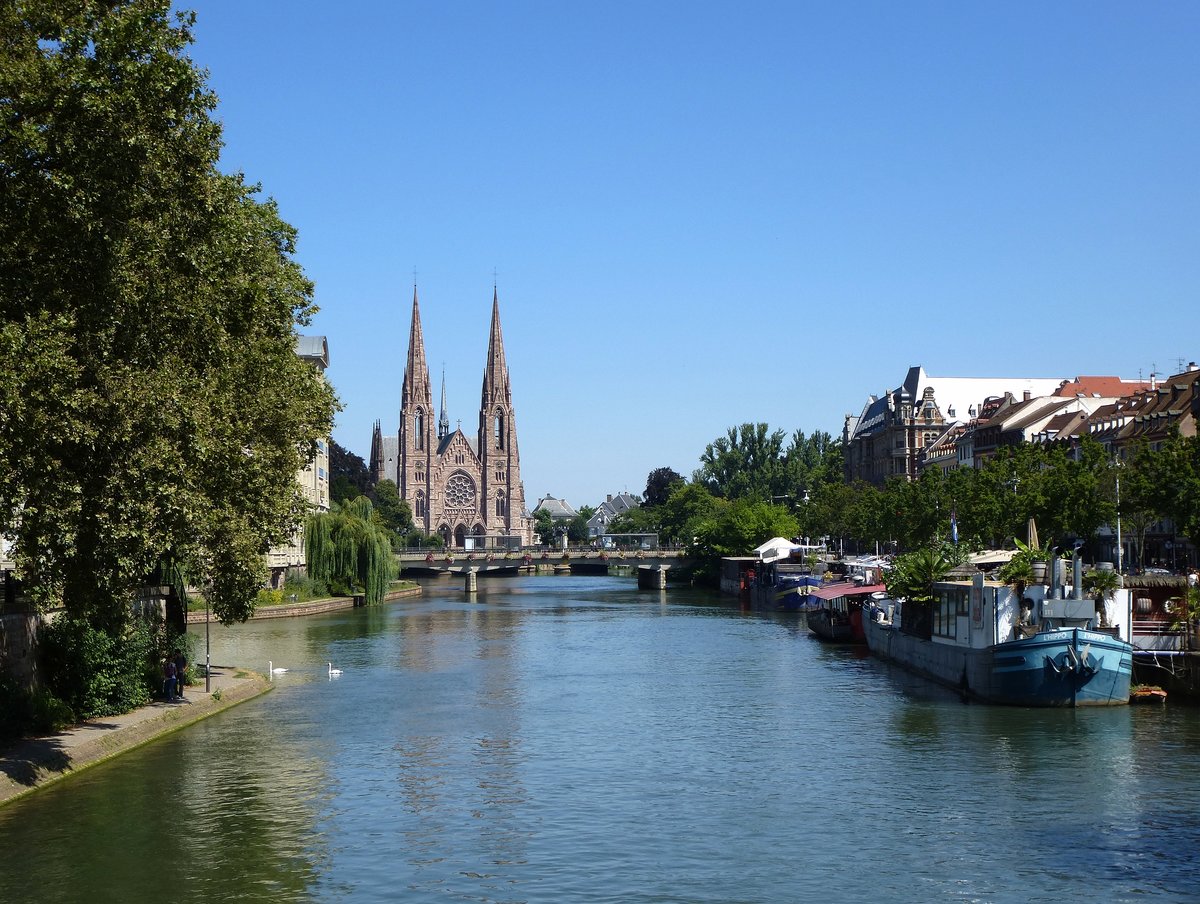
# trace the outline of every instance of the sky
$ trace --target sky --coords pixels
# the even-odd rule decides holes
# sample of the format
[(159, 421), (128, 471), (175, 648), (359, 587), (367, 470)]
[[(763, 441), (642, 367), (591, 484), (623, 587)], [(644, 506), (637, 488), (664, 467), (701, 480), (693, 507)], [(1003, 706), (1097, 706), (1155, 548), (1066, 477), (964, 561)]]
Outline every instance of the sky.
[(910, 365), (943, 377), (1063, 377), (1111, 374), (1133, 379), (1177, 372), (1199, 356), (1195, 327), (1200, 269), (1200, 3), (1024, 2), (426, 2), (197, 0), (192, 59), (208, 70), (226, 140), (221, 166), (257, 182), (299, 232), (297, 259), (313, 282), (320, 311), (304, 332), (329, 337), (331, 379), (342, 402), (332, 438), (367, 459), (374, 422), (395, 432), (415, 281), (436, 400), (443, 369), (451, 424), (476, 432), (493, 290), (498, 292), (527, 504), (549, 494), (579, 508), (624, 490), (639, 496), (656, 467), (692, 475), (707, 444), (742, 422), (840, 436), (845, 417), (901, 383)]

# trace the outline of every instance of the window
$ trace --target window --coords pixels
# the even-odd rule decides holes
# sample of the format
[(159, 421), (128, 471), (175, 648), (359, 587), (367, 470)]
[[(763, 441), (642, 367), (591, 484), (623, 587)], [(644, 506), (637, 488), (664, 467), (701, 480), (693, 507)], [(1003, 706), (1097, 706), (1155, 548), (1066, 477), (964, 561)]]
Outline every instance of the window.
[(424, 491), (420, 491), (416, 494), (415, 501), (416, 517), (425, 517), (427, 513), (426, 499)]
[(445, 498), (448, 507), (458, 509), (475, 507), (476, 493), (474, 483), (467, 475), (460, 472), (452, 475), (446, 483)]
[(503, 450), (504, 446), (504, 416), (502, 412), (497, 412), (494, 417), (493, 426), (493, 431), (495, 448)]
[(415, 414), (414, 419), (414, 449), (419, 450), (424, 450), (424, 414), (422, 410), (418, 409)]
[(506, 514), (507, 509), (505, 496), (501, 493), (498, 493), (495, 498), (495, 514), (498, 516), (502, 516)]
[(933, 614), (932, 634), (943, 638), (954, 639), (957, 633), (957, 617), (969, 615), (969, 590), (964, 588), (942, 588), (937, 591), (937, 595), (933, 603)]

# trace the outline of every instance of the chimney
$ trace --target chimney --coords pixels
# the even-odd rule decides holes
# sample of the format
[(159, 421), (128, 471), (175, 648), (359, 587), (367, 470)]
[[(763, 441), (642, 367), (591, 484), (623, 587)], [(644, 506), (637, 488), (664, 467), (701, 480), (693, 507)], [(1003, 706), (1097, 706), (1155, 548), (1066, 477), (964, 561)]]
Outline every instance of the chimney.
[(1029, 401), (1031, 398), (1031, 391), (1026, 389), (1023, 393), (1023, 401)]
[(1193, 361), (1188, 363), (1187, 368), (1188, 372), (1193, 372), (1199, 369), (1196, 362)]
[(611, 503), (612, 499), (613, 498), (611, 494), (607, 494), (606, 499), (606, 501)]

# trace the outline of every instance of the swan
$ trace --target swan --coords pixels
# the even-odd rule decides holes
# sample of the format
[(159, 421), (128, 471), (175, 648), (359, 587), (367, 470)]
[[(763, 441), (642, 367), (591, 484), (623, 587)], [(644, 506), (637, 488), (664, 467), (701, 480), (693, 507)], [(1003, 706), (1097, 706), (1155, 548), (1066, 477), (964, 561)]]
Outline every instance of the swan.
[(333, 667), (331, 662), (327, 663), (328, 667), (328, 672), (330, 678), (343, 675), (342, 669)]
[(284, 667), (273, 667), (273, 662), (269, 661), (268, 666), (268, 670), (270, 674), (281, 674), (285, 673), (289, 670)]

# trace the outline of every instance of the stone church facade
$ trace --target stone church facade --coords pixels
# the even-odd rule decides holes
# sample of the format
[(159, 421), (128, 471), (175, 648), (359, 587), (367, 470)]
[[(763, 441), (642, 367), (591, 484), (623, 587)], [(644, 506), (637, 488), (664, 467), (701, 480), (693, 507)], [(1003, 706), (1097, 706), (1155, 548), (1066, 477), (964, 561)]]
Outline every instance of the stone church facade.
[(440, 414), (435, 424), (432, 389), (426, 360), (417, 294), (414, 288), (409, 344), (401, 394), (400, 423), (396, 436), (384, 437), (379, 421), (374, 426), (369, 466), (376, 481), (388, 478), (396, 483), (401, 498), (409, 503), (417, 529), (440, 535), (448, 548), (514, 548), (533, 544), (533, 521), (526, 510), (509, 373), (505, 359), (497, 296), (494, 291), (488, 351), (483, 381), (478, 433), (470, 438), (460, 429), (450, 430), (443, 377)]

